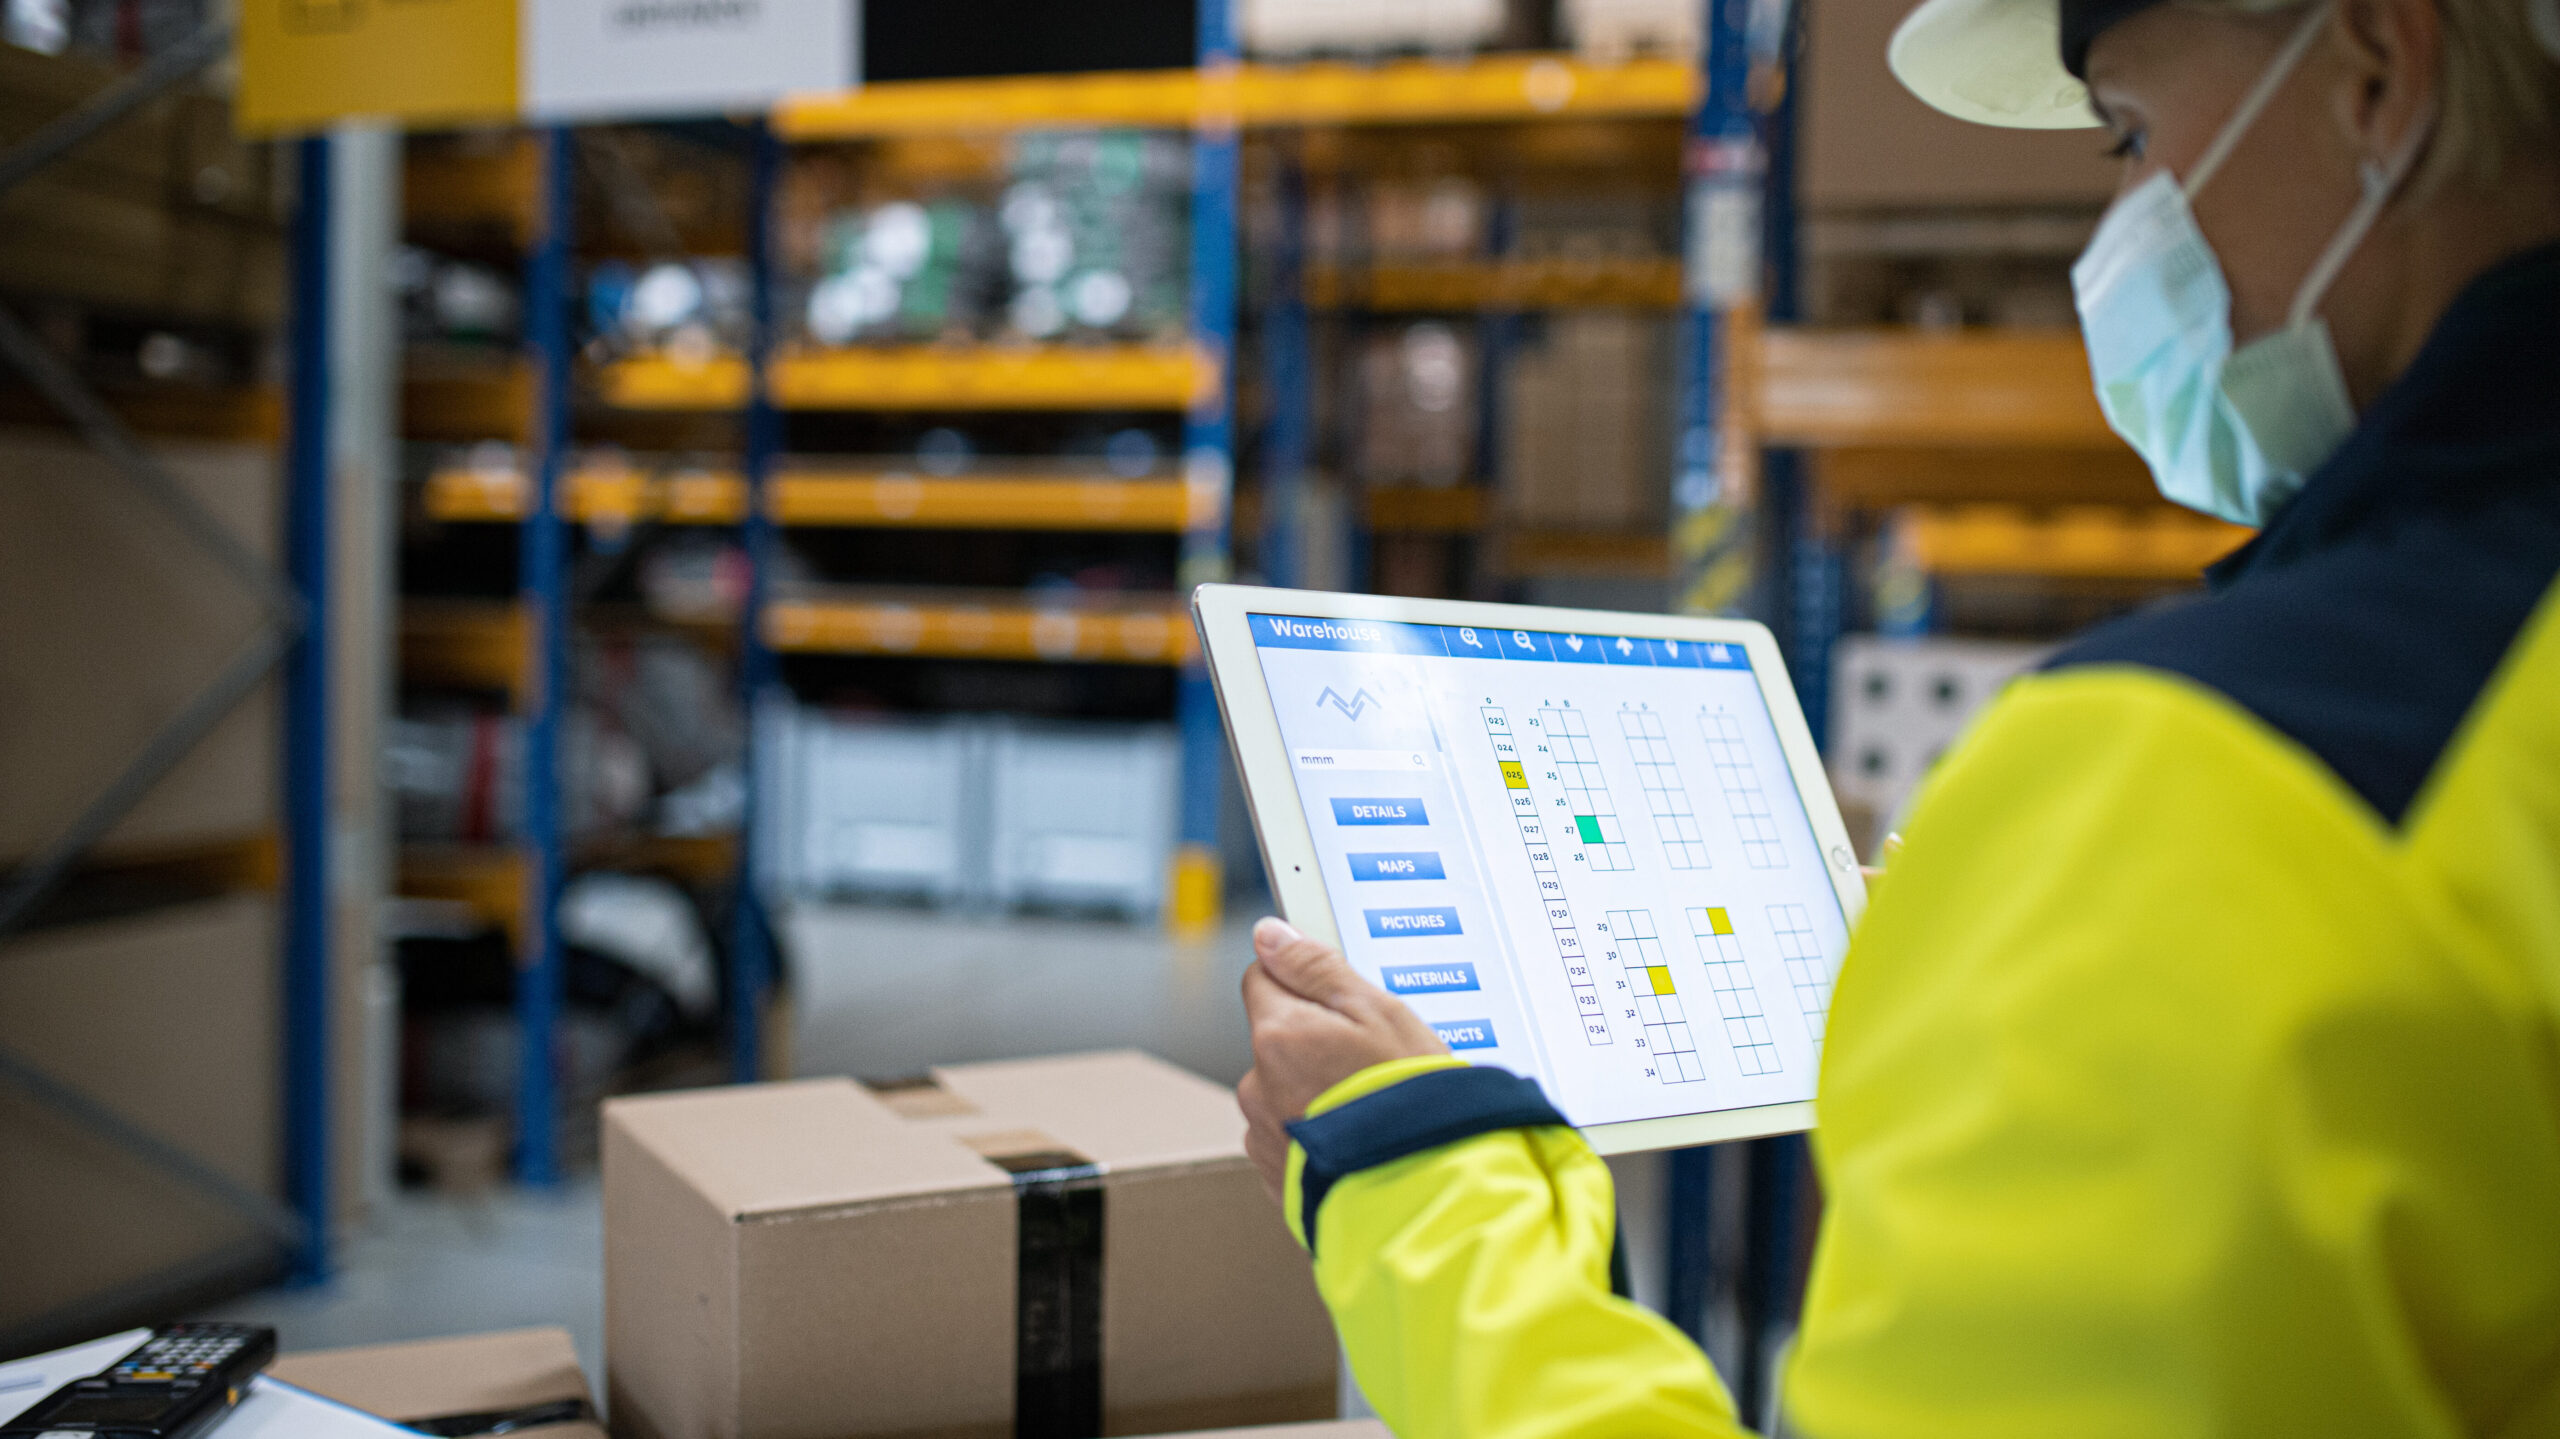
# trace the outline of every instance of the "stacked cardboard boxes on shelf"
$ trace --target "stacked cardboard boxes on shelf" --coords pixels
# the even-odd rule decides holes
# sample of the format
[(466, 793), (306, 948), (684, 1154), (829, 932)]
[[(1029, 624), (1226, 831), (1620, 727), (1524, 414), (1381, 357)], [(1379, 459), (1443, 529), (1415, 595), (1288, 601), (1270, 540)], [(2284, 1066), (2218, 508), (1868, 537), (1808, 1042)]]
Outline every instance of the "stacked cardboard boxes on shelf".
[(1508, 517), (1523, 526), (1590, 531), (1641, 529), (1659, 523), (1668, 503), (1671, 347), (1668, 323), (1655, 316), (1616, 311), (1556, 313), (1544, 318), (1543, 333), (1514, 356), (1506, 376), (1501, 504)]
[[(0, 1047), (248, 1191), (274, 1196), (280, 1171), (278, 927), (270, 895), (238, 894), (17, 935), (0, 944)], [(0, 1353), (23, 1353), (101, 1332), (271, 1271), (274, 1247), (261, 1230), (228, 1205), (8, 1087), (0, 1086), (0, 1311)]]
[[(32, 430), (0, 430), (0, 754), (9, 776), (0, 787), (0, 867), (25, 859), (60, 832), (179, 708), (239, 652), (260, 619), (258, 603), (190, 542), (100, 455), (66, 436)], [(269, 686), (235, 712), (108, 835), (100, 854), (121, 857), (249, 837), (270, 829), (276, 812), (275, 701)], [(254, 554), (273, 554), (278, 498), (275, 456), (265, 447), (192, 443), (159, 446), (155, 456), (187, 492)]]

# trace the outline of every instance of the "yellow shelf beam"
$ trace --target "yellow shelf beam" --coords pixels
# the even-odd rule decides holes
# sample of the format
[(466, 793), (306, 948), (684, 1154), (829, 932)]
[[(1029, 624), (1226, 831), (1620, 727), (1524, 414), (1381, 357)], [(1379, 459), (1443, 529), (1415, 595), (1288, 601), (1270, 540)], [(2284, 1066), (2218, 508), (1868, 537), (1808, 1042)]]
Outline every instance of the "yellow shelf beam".
[(2165, 508), (2131, 510), (2108, 506), (2069, 506), (2046, 514), (2010, 505), (1916, 506), (1904, 515), (1904, 536), (1921, 567), (1938, 575), (2020, 576), (2096, 580), (2189, 580), (2249, 539), (2251, 530)]
[[(1187, 346), (1130, 346), (1092, 348), (895, 346), (796, 350), (776, 357), (773, 372), (774, 400), (781, 408), (803, 410), (1181, 410), (1215, 389), (1217, 365)], [(746, 402), (750, 374), (743, 359), (725, 355), (693, 360), (655, 355), (613, 361), (599, 375), (599, 388), (609, 405), (636, 410), (734, 410)]]
[(1755, 413), (1756, 438), (1766, 444), (1815, 448), (1842, 446), (1948, 449), (2121, 449), (2097, 405), (2081, 337), (2074, 331), (2022, 331), (1816, 330), (1779, 328), (1763, 331), (1742, 376)]
[[(1174, 478), (1132, 480), (1036, 473), (937, 479), (899, 471), (846, 467), (795, 466), (775, 477), (771, 504), (776, 522), (793, 527), (989, 529), (1176, 533), (1216, 520), (1218, 497)], [(592, 458), (566, 475), (568, 517), (580, 523), (736, 524), (743, 515), (745, 483), (735, 471), (694, 469), (654, 476), (627, 462)], [(516, 467), (464, 463), (437, 470), (429, 478), (425, 499), (428, 516), (446, 522), (517, 522), (526, 515), (526, 479)]]
[(1590, 260), (1459, 261), (1375, 266), (1366, 270), (1316, 269), (1308, 275), (1307, 297), (1318, 308), (1358, 308), (1386, 312), (1485, 311), (1581, 308), (1677, 308), (1682, 298), (1681, 262), (1672, 258), (1623, 258)]
[(1490, 55), (1460, 64), (1415, 60), (1374, 64), (1245, 65), (1226, 75), (1176, 70), (887, 83), (838, 94), (803, 96), (783, 102), (773, 119), (784, 138), (801, 141), (868, 138), (936, 132), (1115, 126), (1186, 128), (1227, 117), (1249, 127), (1462, 123), (1573, 117), (1678, 117), (1692, 109), (1701, 84), (1694, 65), (1666, 59), (1593, 66), (1563, 54)]
[(1026, 597), (1008, 601), (971, 602), (868, 599), (800, 599), (775, 602), (766, 611), (767, 643), (783, 653), (893, 656), (1177, 666), (1191, 659), (1196, 645), (1190, 619), (1179, 603), (1109, 609), (1063, 605), (1046, 607)]
[(403, 683), (428, 688), (481, 689), (520, 695), (528, 668), (531, 638), (522, 608), (508, 601), (437, 601), (412, 599), (400, 607), (399, 666)]
[[(521, 945), (527, 874), (521, 850), (506, 843), (413, 843), (405, 843), (399, 849), (396, 891), (402, 897), (463, 903)], [(688, 883), (710, 886), (732, 878), (737, 866), (736, 837), (730, 833), (701, 836), (620, 835), (578, 841), (570, 858), (574, 869), (609, 869), (663, 874)]]

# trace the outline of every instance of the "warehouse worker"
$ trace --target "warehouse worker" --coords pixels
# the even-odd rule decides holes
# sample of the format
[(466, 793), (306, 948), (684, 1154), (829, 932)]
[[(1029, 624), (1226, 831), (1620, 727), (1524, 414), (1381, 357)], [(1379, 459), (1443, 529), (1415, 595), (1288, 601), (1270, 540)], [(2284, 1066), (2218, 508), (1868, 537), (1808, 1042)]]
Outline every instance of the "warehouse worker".
[[(1925, 786), (1837, 981), (1813, 1145), (1829, 1202), (1784, 1397), (1794, 1427), (1813, 1437), (2560, 1434), (2560, 604), (2550, 598), (2560, 561), (2560, 8), (2551, 0), (2334, 0), (2273, 10), (2241, 0), (1926, 0), (1894, 39), (1894, 70), (1926, 101), (1965, 118), (2024, 127), (2102, 118), (2124, 160), (2123, 190), (2074, 275), (2103, 408), (2175, 500), (2264, 529), (2216, 573), (2210, 598), (2101, 629), (2004, 695)], [(1609, 1294), (1613, 1202), (1604, 1166), (1534, 1095), (1455, 1066), (1425, 1026), (1327, 950), (1266, 919), (1246, 983), (1257, 1065), (1240, 1092), (1253, 1152), (1305, 1242), (1361, 1386), (1400, 1437), (1736, 1434), (1736, 1412), (1703, 1356), (1667, 1323)]]

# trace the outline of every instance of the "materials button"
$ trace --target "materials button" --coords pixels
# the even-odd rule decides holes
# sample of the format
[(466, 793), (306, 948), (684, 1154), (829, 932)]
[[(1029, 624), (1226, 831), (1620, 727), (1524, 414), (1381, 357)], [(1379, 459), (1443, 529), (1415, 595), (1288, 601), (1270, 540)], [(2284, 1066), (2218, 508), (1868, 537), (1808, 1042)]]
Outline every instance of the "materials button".
[(1475, 991), (1481, 988), (1475, 965), (1465, 962), (1454, 962), (1445, 964), (1384, 967), (1381, 972), (1385, 988), (1391, 993), (1402, 995)]

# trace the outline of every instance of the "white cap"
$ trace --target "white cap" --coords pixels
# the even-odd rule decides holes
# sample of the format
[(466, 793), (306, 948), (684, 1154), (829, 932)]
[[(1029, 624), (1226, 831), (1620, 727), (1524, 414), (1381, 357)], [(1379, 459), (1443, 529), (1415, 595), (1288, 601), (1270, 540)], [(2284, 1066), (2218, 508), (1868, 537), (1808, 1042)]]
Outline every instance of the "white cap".
[(1897, 28), (1887, 54), (1892, 73), (1916, 96), (1934, 108), (1962, 120), (1999, 127), (2025, 129), (2086, 129), (2102, 123), (2089, 106), (2086, 86), (2063, 66), (2059, 0), (1924, 0)]

